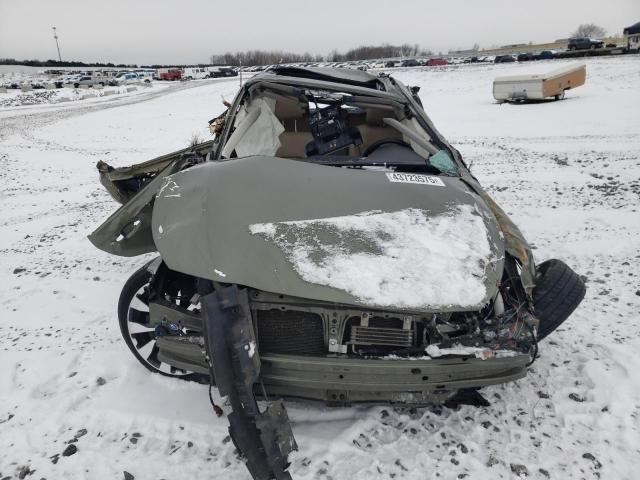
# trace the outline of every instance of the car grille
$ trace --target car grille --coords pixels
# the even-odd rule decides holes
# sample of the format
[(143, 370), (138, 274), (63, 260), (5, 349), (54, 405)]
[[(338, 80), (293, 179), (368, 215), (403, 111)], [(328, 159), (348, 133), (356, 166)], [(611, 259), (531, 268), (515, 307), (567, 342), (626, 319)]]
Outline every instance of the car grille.
[(306, 355), (324, 355), (327, 351), (324, 338), (324, 331), (322, 319), (319, 315), (305, 312), (269, 310), (270, 311), (257, 311), (257, 325), (259, 349), (259, 353), (272, 353)]

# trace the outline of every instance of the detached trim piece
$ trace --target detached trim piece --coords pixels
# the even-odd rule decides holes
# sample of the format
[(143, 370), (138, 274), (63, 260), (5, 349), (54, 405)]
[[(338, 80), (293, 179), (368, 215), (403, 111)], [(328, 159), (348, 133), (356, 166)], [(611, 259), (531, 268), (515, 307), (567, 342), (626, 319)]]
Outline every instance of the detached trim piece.
[(203, 302), (205, 343), (209, 357), (210, 374), (216, 379), (216, 384), (221, 395), (227, 396), (233, 410), (228, 416), (230, 425), (229, 432), (235, 446), (246, 459), (249, 472), (255, 480), (291, 480), (290, 474), (286, 471), (289, 465), (287, 457), (290, 452), (297, 449), (284, 404), (280, 401), (271, 402), (264, 412), (260, 412), (253, 390), (260, 373), (260, 358), (257, 352), (256, 340), (253, 328), (248, 297), (246, 289), (241, 290), (234, 285), (219, 289), (203, 297)]

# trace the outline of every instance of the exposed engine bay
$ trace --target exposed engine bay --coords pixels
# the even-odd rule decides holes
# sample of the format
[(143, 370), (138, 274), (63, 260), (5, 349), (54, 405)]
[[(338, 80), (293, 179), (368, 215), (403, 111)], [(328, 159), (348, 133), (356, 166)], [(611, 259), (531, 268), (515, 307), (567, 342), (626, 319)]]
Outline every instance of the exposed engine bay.
[[(492, 357), (512, 358), (519, 355), (528, 363), (533, 361), (537, 352), (535, 331), (537, 320), (527, 309), (523, 293), (506, 279), (493, 303), (480, 311), (435, 313), (427, 315), (417, 313), (355, 308), (349, 305), (330, 304), (240, 287), (239, 291), (246, 292), (246, 307), (250, 321), (250, 330), (244, 340), (252, 353), (263, 359), (261, 386), (269, 393), (320, 400), (333, 404), (359, 402), (393, 401), (392, 397), (381, 395), (376, 385), (363, 382), (352, 392), (349, 382), (340, 377), (301, 392), (271, 381), (270, 369), (278, 373), (278, 356), (301, 356), (308, 360), (312, 357), (340, 360), (353, 359), (380, 360), (387, 362), (408, 359), (427, 361), (461, 355), (482, 361)], [(159, 259), (144, 271), (147, 282), (138, 289), (137, 298), (143, 305), (140, 310), (130, 304), (126, 320), (145, 327), (146, 331), (129, 334), (138, 353), (151, 352), (142, 360), (159, 369), (175, 374), (209, 373), (203, 334), (202, 298), (207, 291), (215, 289), (209, 281), (171, 271)], [(443, 388), (436, 379), (421, 378), (419, 383), (422, 393), (414, 403), (422, 404), (445, 400), (457, 393), (456, 389)], [(408, 386), (415, 383), (414, 368), (407, 368)], [(272, 365), (264, 365), (264, 358), (276, 357)], [(152, 338), (155, 342), (152, 348), (141, 351)]]

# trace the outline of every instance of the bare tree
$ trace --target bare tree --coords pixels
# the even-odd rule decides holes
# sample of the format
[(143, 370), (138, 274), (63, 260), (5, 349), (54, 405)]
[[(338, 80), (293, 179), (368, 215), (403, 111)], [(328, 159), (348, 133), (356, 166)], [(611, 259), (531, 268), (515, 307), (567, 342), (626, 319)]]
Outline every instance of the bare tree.
[(604, 37), (606, 34), (606, 30), (602, 27), (598, 25), (592, 23), (590, 24), (581, 24), (572, 35), (572, 37), (600, 38)]

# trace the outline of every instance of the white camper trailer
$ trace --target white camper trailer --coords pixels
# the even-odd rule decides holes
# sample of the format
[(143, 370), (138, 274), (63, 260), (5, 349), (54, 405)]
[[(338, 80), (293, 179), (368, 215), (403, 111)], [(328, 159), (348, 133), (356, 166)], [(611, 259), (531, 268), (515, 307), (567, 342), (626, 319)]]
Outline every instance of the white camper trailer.
[(584, 63), (576, 63), (563, 67), (544, 74), (523, 75), (496, 77), (493, 84), (493, 96), (499, 102), (523, 100), (540, 100), (553, 97), (557, 100), (563, 99), (566, 91), (584, 84), (586, 79), (586, 68)]

